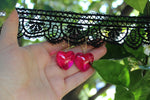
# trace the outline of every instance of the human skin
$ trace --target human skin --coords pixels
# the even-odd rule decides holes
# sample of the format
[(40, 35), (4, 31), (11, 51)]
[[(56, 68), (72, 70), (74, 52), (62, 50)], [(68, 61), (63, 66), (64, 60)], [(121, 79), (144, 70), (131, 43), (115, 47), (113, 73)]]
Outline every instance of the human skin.
[[(38, 44), (31, 45), (24, 47), (19, 47), (17, 40), (18, 26), (18, 16), (16, 10), (14, 10), (10, 15), (8, 19), (5, 22), (2, 29), (0, 37), (0, 100), (61, 100), (64, 95), (65, 95), (73, 89), (85, 81), (94, 73), (94, 69), (92, 68), (91, 68), (85, 72), (81, 72), (74, 64), (69, 70), (64, 70), (59, 67), (56, 62), (56, 53), (61, 50), (63, 50), (67, 48), (67, 44), (63, 42), (63, 43), (53, 45), (47, 42), (43, 42)], [(105, 44), (99, 48), (94, 48), (90, 46), (87, 47), (86, 51), (91, 53), (94, 55), (94, 59), (97, 60), (103, 56), (106, 52)], [(82, 50), (80, 46), (74, 48), (68, 49), (76, 53), (78, 52), (82, 52)]]

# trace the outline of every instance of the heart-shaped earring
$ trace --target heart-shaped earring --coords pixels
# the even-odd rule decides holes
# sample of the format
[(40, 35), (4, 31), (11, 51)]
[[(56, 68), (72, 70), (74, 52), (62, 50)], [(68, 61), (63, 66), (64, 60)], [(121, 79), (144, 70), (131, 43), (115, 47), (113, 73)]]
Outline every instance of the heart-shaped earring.
[(75, 56), (74, 52), (70, 51), (67, 52), (59, 51), (56, 56), (56, 60), (59, 67), (65, 70), (67, 70), (72, 66), (74, 62)]
[(83, 72), (89, 69), (91, 66), (94, 60), (94, 57), (92, 53), (87, 53), (85, 54), (81, 53), (77, 53), (75, 57), (75, 64), (78, 68), (79, 69)]

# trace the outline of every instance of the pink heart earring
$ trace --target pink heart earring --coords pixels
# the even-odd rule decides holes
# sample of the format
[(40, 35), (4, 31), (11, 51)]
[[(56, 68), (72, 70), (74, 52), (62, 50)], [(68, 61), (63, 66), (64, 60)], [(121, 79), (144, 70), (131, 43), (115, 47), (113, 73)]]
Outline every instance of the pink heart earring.
[[(65, 52), (63, 51), (59, 51), (56, 56), (56, 61), (59, 67), (65, 70), (68, 70), (74, 63), (75, 55), (73, 51), (69, 51)], [(66, 49), (70, 48), (69, 41), (69, 37), (68, 39), (68, 48)]]
[(59, 67), (65, 70), (67, 70), (72, 66), (74, 62), (75, 56), (74, 52), (70, 51), (67, 52), (59, 51), (56, 56), (56, 60)]
[[(75, 57), (75, 65), (76, 65), (78, 69), (81, 69), (79, 70), (83, 72), (88, 70), (91, 66), (94, 60), (94, 57), (92, 53), (77, 53)], [(87, 44), (85, 44), (85, 49), (82, 47), (83, 52), (86, 52), (87, 48)]]
[(81, 53), (77, 53), (75, 57), (75, 64), (77, 67), (79, 69), (83, 72), (88, 70), (91, 66), (94, 60), (94, 57), (92, 53), (87, 53), (85, 54)]

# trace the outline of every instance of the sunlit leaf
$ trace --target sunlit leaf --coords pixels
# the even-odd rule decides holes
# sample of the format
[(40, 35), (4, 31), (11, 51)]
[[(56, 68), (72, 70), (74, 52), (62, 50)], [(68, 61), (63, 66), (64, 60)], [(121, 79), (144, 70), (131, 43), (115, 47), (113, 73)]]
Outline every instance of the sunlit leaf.
[(149, 1), (147, 0), (124, 0), (126, 3), (140, 12), (143, 13), (145, 7), (147, 2)]
[(128, 87), (128, 86), (130, 82), (130, 78), (128, 69), (123, 65), (118, 62), (116, 62), (112, 60), (97, 60), (99, 61), (95, 61), (93, 64), (94, 69), (96, 69), (96, 70), (105, 81), (111, 83), (111, 84), (120, 85)]

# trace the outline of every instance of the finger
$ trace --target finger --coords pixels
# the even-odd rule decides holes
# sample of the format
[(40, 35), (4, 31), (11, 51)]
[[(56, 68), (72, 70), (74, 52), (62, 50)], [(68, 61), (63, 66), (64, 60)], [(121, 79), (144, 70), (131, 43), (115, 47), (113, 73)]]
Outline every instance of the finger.
[[(75, 73), (79, 72), (80, 71), (75, 65), (75, 64), (72, 66), (70, 66), (72, 67), (67, 70), (64, 70), (65, 76), (66, 77), (73, 75)], [(82, 47), (80, 46), (79, 46), (72, 48), (66, 50), (68, 51), (73, 51), (75, 54), (79, 52), (83, 52)], [(86, 51), (89, 51), (94, 48), (92, 46), (88, 46), (86, 49)]]
[[(97, 60), (106, 54), (107, 50), (105, 46), (105, 45), (104, 43), (101, 47), (97, 48), (91, 47), (93, 46), (88, 46), (85, 51), (89, 53), (92, 53), (94, 57), (94, 60)], [(82, 48), (80, 47), (82, 46), (80, 46), (67, 50), (69, 51), (73, 51), (75, 54), (79, 52), (83, 52)]]
[(65, 80), (66, 88), (66, 93), (67, 93), (75, 88), (84, 82), (94, 73), (94, 69), (92, 68), (91, 68), (85, 72), (80, 72), (76, 73), (71, 76), (66, 78)]
[[(56, 59), (56, 55), (58, 51), (62, 50), (65, 51), (65, 50), (68, 51), (72, 51), (76, 54), (78, 52), (82, 52), (82, 50), (80, 46), (75, 47), (73, 48), (67, 49), (66, 50), (67, 46), (65, 43), (61, 43), (59, 44), (53, 45), (47, 42), (45, 42), (41, 44), (45, 47), (43, 48), (46, 48), (50, 55), (52, 59), (52, 63), (53, 61), (55, 65), (57, 65), (58, 68), (59, 66), (57, 64)], [(67, 77), (71, 75), (80, 71), (75, 65), (74, 63), (73, 66), (70, 66), (72, 67), (67, 70), (64, 70), (60, 68), (57, 69), (61, 70), (64, 74), (64, 77)], [(89, 46), (88, 48), (87, 46), (87, 50), (90, 50), (94, 47)], [(66, 46), (61, 46), (64, 45)], [(55, 56), (53, 56), (54, 54)]]
[[(46, 48), (50, 55), (51, 57), (54, 53), (56, 55), (57, 52), (63, 49), (63, 51), (66, 47), (67, 49), (67, 44), (66, 43), (62, 43), (53, 45), (47, 42), (45, 42), (41, 44), (45, 47), (43, 48)], [(92, 46), (88, 46), (86, 49), (86, 51), (90, 52), (95, 56), (95, 60), (101, 57), (105, 54), (106, 50), (105, 46), (103, 46), (99, 48), (93, 49), (93, 47)], [(64, 75), (64, 77), (67, 77), (72, 75), (80, 71), (75, 65), (75, 63), (72, 67), (67, 70), (62, 70), (61, 68), (59, 69), (63, 71)], [(79, 46), (65, 50), (68, 51), (73, 51), (75, 54), (79, 52), (83, 52), (82, 48), (80, 47), (82, 46)], [(53, 56), (53, 59), (56, 64), (56, 56)]]
[(18, 44), (17, 41), (18, 26), (18, 15), (16, 10), (14, 10), (7, 19), (3, 25), (1, 33), (0, 40), (3, 40), (1, 41), (7, 44), (15, 44), (13, 43)]
[(94, 58), (94, 60), (97, 60), (104, 56), (106, 54), (107, 50), (105, 46), (105, 43), (104, 45), (98, 48), (93, 49), (90, 51), (89, 52), (93, 54)]
[(94, 48), (95, 47), (84, 45), (80, 45), (82, 46), (77, 46), (73, 48), (68, 49), (67, 51), (73, 51), (76, 55), (76, 53), (81, 52), (85, 53), (90, 51), (90, 50)]
[[(93, 54), (94, 58), (94, 60), (98, 60), (99, 59), (103, 56), (104, 56), (107, 50), (106, 49), (105, 45), (102, 46), (98, 48), (94, 48), (90, 46), (87, 47), (87, 51)], [(79, 72), (80, 71), (75, 65), (75, 63), (71, 68), (66, 71), (66, 69), (64, 72), (66, 77), (67, 77), (74, 74), (75, 73)], [(75, 53), (79, 52), (83, 52), (82, 51), (80, 47), (75, 47), (77, 48), (73, 48), (72, 51), (76, 52)]]

